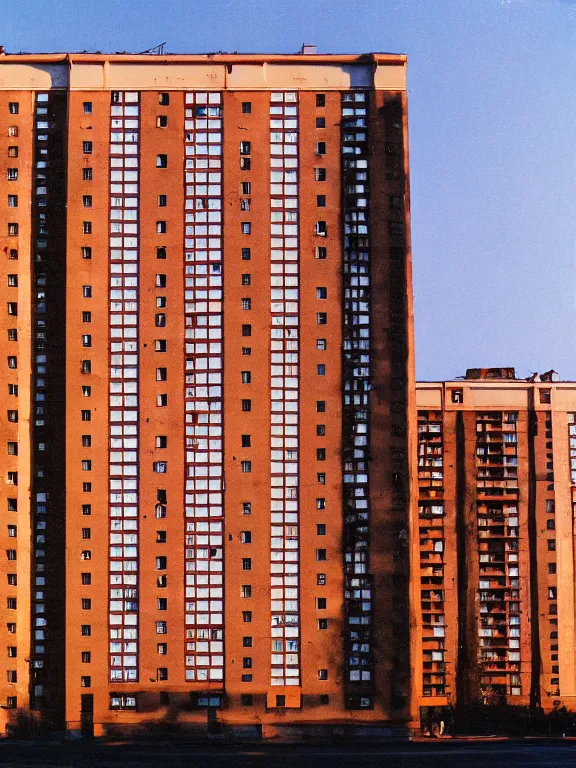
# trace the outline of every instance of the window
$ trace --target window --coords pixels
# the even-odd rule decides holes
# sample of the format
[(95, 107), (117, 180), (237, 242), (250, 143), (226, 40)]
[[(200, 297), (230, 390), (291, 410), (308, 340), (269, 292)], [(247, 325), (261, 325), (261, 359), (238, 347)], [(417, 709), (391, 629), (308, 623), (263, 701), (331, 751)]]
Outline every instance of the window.
[(548, 519), (546, 522), (546, 526), (547, 530), (555, 530), (555, 521), (552, 517), (552, 519)]
[(17, 646), (8, 646), (7, 650), (7, 654), (9, 658), (16, 658), (17, 656)]
[(83, 374), (87, 374), (91, 373), (91, 361), (89, 360), (82, 360), (81, 363), (81, 373)]
[(86, 540), (91, 538), (91, 529), (89, 528), (82, 528), (82, 540)]
[(92, 154), (92, 150), (93, 146), (91, 141), (83, 141), (82, 144), (83, 154)]
[(91, 335), (87, 334), (83, 334), (82, 337), (82, 346), (85, 347), (91, 347)]
[(168, 395), (166, 394), (158, 394), (157, 397), (157, 407), (166, 407), (168, 404)]
[(242, 336), (245, 337), (250, 337), (251, 335), (251, 325), (249, 324), (243, 324), (242, 327)]
[(243, 622), (246, 623), (251, 623), (252, 621), (252, 611), (242, 611)]
[(317, 375), (321, 376), (325, 376), (326, 372), (326, 365), (324, 364), (317, 364)]
[(19, 132), (18, 131), (18, 126), (9, 126), (8, 129), (8, 136), (11, 137), (17, 137)]
[[(161, 220), (156, 222), (156, 229), (157, 233), (162, 234), (166, 233), (167, 231), (167, 225), (166, 221)], [(165, 258), (165, 248), (164, 250), (164, 256), (156, 256), (159, 258)]]
[(252, 674), (248, 673), (241, 675), (241, 681), (244, 682), (252, 682)]
[(13, 561), (17, 560), (17, 554), (16, 550), (12, 549), (7, 549), (6, 552), (7, 558), (9, 561)]
[(252, 668), (252, 657), (243, 657), (243, 663), (242, 665), (244, 669), (248, 669)]
[(251, 514), (252, 510), (252, 506), (251, 502), (247, 501), (246, 501), (242, 503), (242, 513), (246, 515), (247, 515)]
[(327, 557), (326, 556), (326, 549), (316, 549), (316, 561), (326, 561)]
[(316, 527), (316, 531), (317, 535), (321, 535), (322, 536), (326, 535), (326, 525), (324, 524), (317, 524)]
[(319, 412), (325, 412), (326, 410), (326, 405), (325, 401), (317, 401), (316, 404), (316, 411)]
[(18, 207), (18, 195), (14, 195), (10, 194), (12, 195), (8, 195), (8, 207), (12, 207), (13, 208)]
[(241, 543), (248, 544), (252, 543), (252, 540), (251, 531), (241, 531), (240, 533), (240, 537)]
[(8, 157), (17, 158), (19, 153), (18, 146), (9, 146), (8, 149)]
[(82, 171), (82, 176), (83, 180), (92, 180), (93, 178), (93, 169), (91, 168), (83, 168)]
[(284, 695), (276, 695), (276, 707), (282, 708), (285, 707), (286, 703), (286, 696)]
[(168, 644), (166, 643), (158, 643), (157, 646), (157, 653), (160, 655), (165, 655), (167, 654)]
[(9, 395), (18, 396), (18, 385), (14, 384), (8, 384), (8, 393)]
[(165, 327), (166, 325), (166, 314), (164, 313), (157, 313), (155, 316), (155, 326), (158, 327)]
[(163, 367), (158, 367), (160, 368), (156, 368), (156, 380), (159, 381), (166, 381), (167, 379), (167, 368)]
[(82, 201), (83, 207), (91, 208), (92, 206), (92, 196), (90, 195), (83, 195), (82, 197)]
[(551, 403), (551, 390), (549, 389), (539, 389), (539, 397), (540, 403), (548, 404)]
[(155, 441), (155, 447), (158, 448), (163, 448), (161, 449), (167, 448), (167, 436), (156, 436)]
[(10, 222), (12, 223), (8, 223), (8, 235), (11, 236), (17, 236), (19, 232), (19, 227), (18, 223), (16, 223)]
[(9, 455), (18, 455), (18, 443), (16, 442), (8, 442), (7, 445), (7, 451)]
[(327, 630), (328, 628), (328, 619), (324, 618), (320, 619), (317, 619), (317, 628), (320, 630)]
[(91, 505), (89, 504), (85, 504), (83, 505), (82, 506), (82, 514), (86, 516), (91, 515)]
[(242, 275), (241, 279), (241, 283), (244, 287), (251, 284), (251, 275), (246, 273)]
[(87, 550), (85, 550), (81, 552), (81, 559), (84, 560), (90, 560), (91, 558), (91, 551)]
[(162, 287), (162, 288), (166, 287), (166, 275), (164, 274), (156, 274), (156, 279), (155, 283), (156, 287)]
[(320, 93), (316, 93), (316, 107), (325, 107), (325, 94)]
[(242, 102), (242, 114), (251, 114), (252, 110), (252, 103), (250, 102)]
[(17, 367), (17, 357), (15, 356), (8, 356), (7, 360), (8, 362), (8, 367), (11, 369), (16, 369)]
[(156, 634), (166, 634), (167, 632), (167, 622), (165, 621), (157, 621), (156, 624)]
[(91, 234), (92, 232), (92, 222), (88, 221), (84, 221), (83, 224), (83, 233), (86, 234)]
[(18, 168), (8, 168), (7, 173), (7, 177), (9, 181), (18, 179)]
[(91, 312), (89, 311), (84, 311), (86, 312), (82, 312), (82, 322), (89, 323), (91, 322)]
[(157, 610), (162, 611), (168, 610), (167, 609), (167, 598), (157, 598)]
[(7, 682), (10, 683), (16, 683), (17, 681), (17, 671), (15, 670), (7, 670)]
[(16, 632), (16, 623), (15, 623), (9, 622), (11, 623), (7, 623), (6, 628), (7, 626), (7, 632), (10, 634), (15, 634)]
[(319, 461), (325, 461), (326, 457), (326, 450), (323, 448), (317, 448), (316, 451), (316, 459)]
[(315, 124), (316, 128), (325, 128), (326, 126), (326, 121), (324, 117), (316, 117), (316, 119)]
[(242, 222), (241, 224), (241, 228), (242, 234), (246, 235), (251, 233), (251, 223), (249, 222)]
[(18, 472), (16, 471), (8, 471), (7, 474), (7, 484), (16, 485), (18, 485)]
[(169, 97), (169, 93), (163, 92), (158, 94), (158, 103), (161, 105), (165, 106), (169, 105), (170, 101)]
[(153, 472), (158, 473), (166, 473), (167, 469), (167, 462), (154, 462), (153, 465)]
[(8, 254), (8, 258), (12, 260), (17, 260), (18, 258), (18, 250), (16, 249), (9, 249)]
[(87, 585), (91, 585), (91, 573), (87, 573), (85, 572), (81, 574), (81, 584), (86, 586)]
[(17, 423), (18, 421), (18, 411), (16, 410), (12, 410), (12, 409), (7, 411), (7, 420), (10, 422)]
[(241, 461), (241, 472), (244, 473), (251, 473), (252, 469), (252, 462), (250, 461), (245, 460)]
[(548, 598), (556, 600), (557, 598), (557, 588), (555, 587), (549, 587), (548, 590)]
[(250, 384), (251, 382), (251, 371), (241, 371), (241, 383), (244, 384)]
[(168, 160), (167, 155), (165, 154), (158, 154), (156, 160), (156, 167), (161, 168), (167, 168)]
[(316, 147), (316, 154), (319, 155), (325, 155), (326, 153), (326, 143), (324, 142), (317, 142)]
[(124, 695), (110, 694), (110, 699), (109, 710), (137, 710), (137, 701), (135, 695)]
[(316, 581), (317, 585), (323, 586), (326, 585), (326, 574), (324, 573), (317, 573), (316, 577)]
[(251, 347), (242, 347), (242, 355), (245, 356), (250, 356), (251, 354)]
[(547, 541), (547, 545), (548, 551), (555, 551), (556, 549), (556, 544), (555, 539), (551, 539)]
[(155, 351), (160, 352), (166, 352), (167, 350), (167, 341), (165, 340), (155, 340)]
[(7, 501), (7, 507), (8, 511), (18, 511), (18, 503), (16, 498), (8, 498)]
[(325, 436), (326, 432), (326, 429), (324, 424), (320, 424), (316, 425), (316, 435), (319, 436)]
[(327, 313), (324, 312), (320, 312), (316, 314), (316, 320), (318, 325), (322, 325), (327, 324)]
[(327, 226), (326, 222), (321, 220), (316, 222), (316, 226), (315, 230), (317, 235), (322, 237), (326, 237), (327, 235)]
[(241, 306), (242, 310), (250, 310), (251, 308), (251, 299), (249, 298), (242, 298), (241, 301)]
[(249, 248), (242, 248), (242, 260), (250, 260), (251, 258), (251, 249)]
[(86, 285), (84, 285), (82, 291), (83, 289), (83, 298), (91, 298), (92, 296), (92, 286)]
[(251, 158), (249, 157), (242, 156), (240, 159), (240, 166), (241, 170), (251, 170)]
[(326, 196), (324, 195), (317, 195), (316, 198), (317, 203), (317, 207), (326, 207)]
[(9, 302), (7, 305), (8, 314), (10, 315), (14, 315), (14, 316), (18, 315), (18, 307), (17, 302)]
[(548, 573), (551, 575), (553, 575), (557, 573), (557, 567), (556, 563), (548, 563)]
[(161, 207), (166, 207), (167, 205), (167, 195), (163, 194), (159, 195), (158, 196), (158, 206)]
[(8, 530), (8, 536), (13, 538), (18, 536), (17, 535), (17, 526), (13, 525), (9, 525), (7, 526)]
[(167, 566), (167, 557), (165, 556), (159, 556), (157, 557), (156, 558), (156, 570), (166, 570)]
[(81, 625), (81, 635), (84, 636), (91, 636), (91, 625), (90, 625), (85, 624)]
[(242, 199), (240, 202), (240, 207), (241, 211), (246, 211), (250, 210), (250, 199)]
[(328, 680), (328, 670), (326, 669), (319, 669), (318, 672), (318, 679), (321, 680)]
[(326, 609), (327, 602), (326, 598), (322, 597), (318, 597), (320, 598), (316, 598), (316, 608), (320, 610), (322, 610)]
[(250, 571), (251, 569), (251, 562), (252, 564), (251, 558), (242, 558), (242, 569), (245, 571)]
[(320, 260), (325, 260), (327, 257), (327, 248), (322, 246), (318, 247), (316, 247), (315, 252), (315, 258), (319, 259)]
[(87, 598), (82, 598), (81, 601), (81, 606), (83, 610), (91, 610), (91, 599)]
[(251, 192), (251, 182), (244, 181), (242, 182), (241, 183), (241, 194), (245, 195), (249, 195)]
[(85, 651), (81, 652), (81, 662), (84, 663), (90, 663), (91, 661), (91, 652), (89, 651)]
[(240, 144), (240, 154), (243, 155), (249, 155), (251, 152), (251, 143), (248, 141), (241, 141)]
[(18, 114), (19, 112), (19, 102), (9, 102), (8, 107), (9, 105), (9, 114)]
[[(251, 598), (252, 596), (252, 586), (250, 585), (242, 585), (241, 588), (241, 597), (246, 598)], [(250, 620), (251, 622), (251, 617)]]
[(91, 492), (92, 490), (92, 486), (91, 482), (84, 482), (83, 485), (83, 492)]

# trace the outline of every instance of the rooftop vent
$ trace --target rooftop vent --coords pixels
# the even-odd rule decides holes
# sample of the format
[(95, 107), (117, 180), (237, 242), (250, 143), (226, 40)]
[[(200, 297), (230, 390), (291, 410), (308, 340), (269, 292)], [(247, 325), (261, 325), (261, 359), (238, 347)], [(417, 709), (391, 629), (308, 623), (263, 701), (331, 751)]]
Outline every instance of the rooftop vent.
[(303, 44), (301, 50), (301, 54), (308, 55), (312, 55), (317, 54), (317, 46), (312, 44)]

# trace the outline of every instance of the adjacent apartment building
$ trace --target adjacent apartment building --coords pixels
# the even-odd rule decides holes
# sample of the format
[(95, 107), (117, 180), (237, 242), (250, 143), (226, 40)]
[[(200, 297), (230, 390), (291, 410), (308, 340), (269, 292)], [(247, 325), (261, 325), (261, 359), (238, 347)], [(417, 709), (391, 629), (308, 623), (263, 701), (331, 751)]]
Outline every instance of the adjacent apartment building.
[(576, 511), (576, 383), (555, 381), (554, 371), (525, 380), (515, 378), (514, 369), (470, 369), (463, 380), (417, 383), (419, 505), (411, 542), (413, 569), (412, 595), (417, 646), (414, 661), (418, 707), (461, 706), (464, 710), (477, 702), (528, 706), (549, 711), (559, 706), (576, 709), (575, 515)]
[[(0, 728), (27, 716), (54, 728), (95, 734), (165, 721), (195, 725), (394, 724), (410, 721), (415, 700), (411, 689), (409, 527), (415, 429), (405, 55), (321, 55), (307, 47), (298, 55), (2, 55), (0, 59), (0, 321), (4, 352), (0, 360), (0, 511), (0, 657)], [(422, 691), (445, 697), (449, 678), (434, 672)]]

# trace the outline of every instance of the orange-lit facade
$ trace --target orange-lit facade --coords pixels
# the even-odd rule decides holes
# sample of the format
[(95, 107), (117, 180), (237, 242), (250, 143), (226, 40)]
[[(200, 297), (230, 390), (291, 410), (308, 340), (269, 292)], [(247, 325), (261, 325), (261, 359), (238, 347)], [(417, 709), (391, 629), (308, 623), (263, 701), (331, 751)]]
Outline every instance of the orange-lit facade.
[(264, 734), (289, 726), (403, 725), (412, 719), (414, 704), (409, 601), (410, 499), (416, 499), (416, 475), (409, 470), (416, 445), (413, 357), (405, 57), (394, 55), (331, 56), (303, 55), (125, 56), (78, 55), (4, 56), (0, 59), (0, 245), (6, 273), (1, 282), (5, 349), (0, 376), (0, 413), (5, 444), (0, 489), (5, 519), (0, 572), (0, 648), (8, 648), (8, 678), (0, 678), (1, 713), (7, 727), (23, 712), (57, 729), (98, 734), (168, 722), (193, 728), (262, 727)]
[(573, 710), (576, 704), (574, 565), (574, 505), (576, 498), (576, 383), (515, 379), (513, 369), (472, 370), (465, 379), (436, 383), (417, 383), (419, 503), (411, 546), (413, 569), (412, 595), (417, 646), (414, 665), (418, 707), (468, 706), (476, 702), (529, 706), (549, 711), (561, 705)]

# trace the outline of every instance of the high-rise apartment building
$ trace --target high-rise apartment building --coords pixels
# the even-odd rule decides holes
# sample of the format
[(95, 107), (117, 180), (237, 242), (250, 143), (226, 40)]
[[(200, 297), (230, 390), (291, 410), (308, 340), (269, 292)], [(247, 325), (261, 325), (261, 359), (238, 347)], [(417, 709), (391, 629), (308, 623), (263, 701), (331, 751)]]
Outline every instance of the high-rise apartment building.
[(410, 455), (415, 431), (405, 69), (405, 55), (318, 55), (307, 47), (299, 55), (9, 55), (0, 57), (0, 243), (3, 264), (0, 311), (5, 352), (0, 364), (1, 477), (0, 646), (8, 676), (0, 678), (1, 717), (8, 726), (24, 713), (55, 727), (91, 734), (165, 721), (205, 727), (206, 721), (241, 725), (406, 723), (412, 715), (409, 592)]
[(412, 584), (417, 649), (413, 658), (418, 707), (460, 706), (464, 712), (476, 703), (519, 705), (549, 711), (561, 705), (573, 710), (576, 705), (576, 609), (574, 592), (576, 487), (576, 382), (553, 382), (553, 372), (527, 380), (515, 379), (514, 369), (470, 369), (465, 379), (436, 383), (417, 383), (419, 506), (411, 543), (414, 576)]

